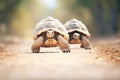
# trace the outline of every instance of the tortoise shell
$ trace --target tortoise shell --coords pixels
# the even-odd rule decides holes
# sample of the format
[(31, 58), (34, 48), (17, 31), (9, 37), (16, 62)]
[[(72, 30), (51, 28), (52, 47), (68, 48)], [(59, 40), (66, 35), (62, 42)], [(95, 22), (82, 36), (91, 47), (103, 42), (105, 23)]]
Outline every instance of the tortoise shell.
[(42, 33), (47, 31), (49, 29), (55, 30), (53, 31), (60, 33), (58, 34), (62, 35), (67, 41), (69, 37), (65, 28), (63, 24), (58, 20), (51, 17), (48, 17), (44, 19), (39, 22), (36, 26), (33, 32), (33, 39), (36, 40), (41, 33), (42, 35)]
[(87, 28), (82, 22), (77, 20), (78, 19), (73, 19), (71, 20), (66, 22), (65, 25), (64, 25), (67, 30), (68, 33), (75, 31), (77, 31), (81, 33), (82, 33), (89, 38), (90, 36), (90, 34)]

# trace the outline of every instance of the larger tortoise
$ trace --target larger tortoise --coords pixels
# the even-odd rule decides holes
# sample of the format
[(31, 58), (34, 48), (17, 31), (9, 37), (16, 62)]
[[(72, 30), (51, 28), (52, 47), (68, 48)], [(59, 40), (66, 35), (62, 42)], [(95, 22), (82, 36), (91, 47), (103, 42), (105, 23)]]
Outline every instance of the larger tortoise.
[(69, 37), (65, 28), (63, 25), (63, 24), (60, 23), (59, 20), (55, 19), (51, 17), (48, 17), (44, 19), (39, 22), (35, 28), (33, 32), (33, 36), (34, 42), (31, 48), (33, 53), (39, 53), (40, 49), (40, 47), (53, 47), (60, 46), (60, 48), (62, 51), (63, 52), (70, 52), (70, 47), (68, 41), (67, 41)]
[(71, 20), (66, 22), (64, 25), (68, 32), (69, 36), (69, 43), (74, 44), (80, 44), (81, 42), (81, 47), (87, 49), (91, 49), (89, 40), (90, 36), (90, 34), (86, 26), (80, 21), (74, 18), (74, 19)]

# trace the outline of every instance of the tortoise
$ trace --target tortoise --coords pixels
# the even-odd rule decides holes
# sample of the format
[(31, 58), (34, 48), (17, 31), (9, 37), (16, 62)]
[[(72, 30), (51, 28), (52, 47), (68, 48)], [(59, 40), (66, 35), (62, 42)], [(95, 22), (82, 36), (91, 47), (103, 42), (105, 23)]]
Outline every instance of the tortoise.
[(69, 43), (72, 44), (81, 44), (81, 46), (79, 47), (87, 49), (91, 49), (90, 44), (89, 37), (90, 39), (90, 34), (86, 26), (80, 21), (74, 18), (70, 20), (65, 23), (64, 25), (69, 35)]
[(70, 48), (69, 44), (67, 40), (68, 40), (69, 36), (67, 33), (67, 32), (63, 24), (58, 20), (51, 17), (48, 17), (44, 19), (39, 22), (36, 26), (33, 32), (33, 35), (34, 43), (33, 43), (31, 48), (33, 53), (39, 53), (40, 51), (40, 47), (47, 47), (45, 48), (50, 47), (55, 47), (59, 46), (62, 51), (62, 52), (66, 53), (64, 52), (70, 52)]

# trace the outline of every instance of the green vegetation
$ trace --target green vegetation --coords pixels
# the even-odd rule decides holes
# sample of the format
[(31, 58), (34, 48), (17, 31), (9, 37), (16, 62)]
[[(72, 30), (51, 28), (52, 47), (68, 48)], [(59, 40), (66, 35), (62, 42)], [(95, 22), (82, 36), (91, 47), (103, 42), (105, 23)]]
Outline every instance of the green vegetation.
[[(9, 34), (13, 35), (14, 34), (23, 36), (27, 36), (31, 34), (34, 27), (41, 19), (47, 17), (47, 16), (51, 16), (59, 19), (63, 24), (68, 20), (74, 18), (76, 18), (80, 20), (84, 23), (85, 23), (88, 28), (92, 34), (93, 35), (97, 36), (98, 35), (111, 35), (120, 34), (120, 23), (119, 25), (120, 19), (120, 0), (54, 0), (57, 2), (51, 5), (54, 5), (52, 10), (50, 7), (49, 9), (50, 4), (49, 6), (46, 6), (45, 1), (43, 4), (43, 0), (0, 0), (0, 34)], [(48, 0), (44, 0), (46, 1)], [(47, 4), (49, 4), (48, 2)]]

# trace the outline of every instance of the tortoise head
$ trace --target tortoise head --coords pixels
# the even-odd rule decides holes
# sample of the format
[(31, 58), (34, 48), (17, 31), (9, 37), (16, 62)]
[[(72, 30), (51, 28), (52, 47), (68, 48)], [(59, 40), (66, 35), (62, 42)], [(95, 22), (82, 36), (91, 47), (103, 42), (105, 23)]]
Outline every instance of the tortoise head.
[(50, 38), (54, 37), (55, 33), (52, 29), (50, 29), (46, 32), (48, 33), (46, 34), (48, 38)]
[(74, 39), (79, 39), (80, 38), (80, 34), (78, 33), (74, 33), (73, 36)]

